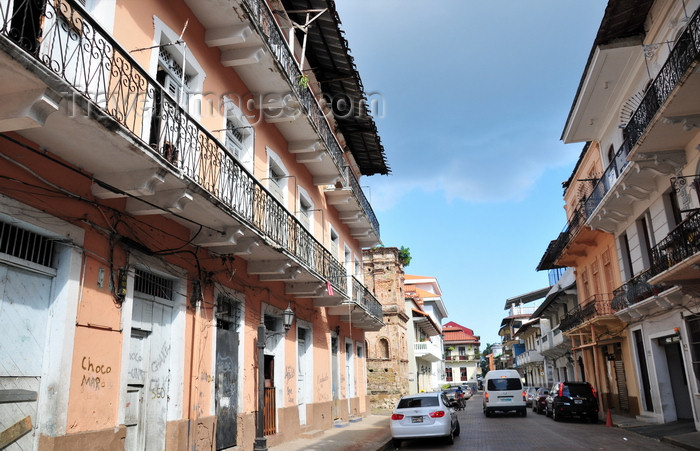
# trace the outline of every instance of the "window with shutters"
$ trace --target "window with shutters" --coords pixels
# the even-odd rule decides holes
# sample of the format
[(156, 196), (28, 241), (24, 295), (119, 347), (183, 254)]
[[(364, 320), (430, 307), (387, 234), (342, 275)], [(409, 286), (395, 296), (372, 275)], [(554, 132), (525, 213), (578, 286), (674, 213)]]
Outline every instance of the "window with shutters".
[(331, 253), (334, 258), (338, 258), (339, 250), (339, 236), (335, 230), (331, 227), (330, 230), (330, 249)]

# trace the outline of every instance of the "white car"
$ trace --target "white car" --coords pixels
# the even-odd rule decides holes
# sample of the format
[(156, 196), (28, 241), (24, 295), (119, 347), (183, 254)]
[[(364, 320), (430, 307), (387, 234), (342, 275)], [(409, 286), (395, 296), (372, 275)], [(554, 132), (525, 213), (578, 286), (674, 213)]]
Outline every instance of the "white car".
[(404, 396), (399, 401), (393, 412), (390, 425), (394, 447), (399, 448), (403, 440), (442, 437), (451, 445), (454, 441), (454, 437), (460, 435), (460, 426), (453, 402), (449, 401), (443, 392), (432, 392)]

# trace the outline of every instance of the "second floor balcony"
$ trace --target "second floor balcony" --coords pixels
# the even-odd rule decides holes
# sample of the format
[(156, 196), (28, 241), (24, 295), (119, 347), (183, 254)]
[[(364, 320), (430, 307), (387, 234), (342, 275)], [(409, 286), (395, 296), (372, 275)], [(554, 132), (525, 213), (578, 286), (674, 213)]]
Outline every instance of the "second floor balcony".
[(434, 362), (442, 360), (442, 351), (440, 346), (436, 343), (429, 341), (415, 342), (413, 348), (415, 357), (420, 358), (427, 361)]
[(696, 210), (677, 226), (651, 250), (651, 267), (650, 271), (653, 283), (662, 283), (666, 285), (696, 285), (700, 277), (700, 210)]
[[(657, 295), (669, 288), (663, 284), (653, 284), (649, 282), (654, 272), (648, 270), (639, 274), (626, 282), (615, 290), (611, 306), (614, 312), (626, 312), (620, 316), (628, 321), (641, 316), (639, 312), (634, 312), (629, 308), (653, 298), (658, 299)], [(666, 302), (662, 300), (663, 304), (659, 307), (667, 307)]]
[(340, 305), (328, 307), (329, 314), (336, 316), (356, 327), (366, 330), (376, 331), (381, 329), (384, 325), (383, 318), (382, 305), (370, 291), (355, 276), (349, 276), (351, 289), (350, 298), (346, 300)]
[(565, 315), (562, 319), (559, 325), (560, 330), (564, 331), (568, 331), (596, 318), (613, 315), (613, 311), (611, 307), (612, 296), (609, 294), (597, 294), (588, 298)]
[(516, 356), (516, 364), (519, 366), (524, 366), (536, 364), (541, 362), (545, 359), (540, 352), (535, 350), (528, 350)]

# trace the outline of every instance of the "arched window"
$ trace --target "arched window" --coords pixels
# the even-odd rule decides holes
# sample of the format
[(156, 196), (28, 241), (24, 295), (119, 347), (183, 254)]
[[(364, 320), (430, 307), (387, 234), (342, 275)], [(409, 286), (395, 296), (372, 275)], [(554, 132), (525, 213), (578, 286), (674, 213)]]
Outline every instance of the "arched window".
[(389, 357), (389, 344), (387, 339), (383, 338), (379, 340), (378, 345), (378, 357), (384, 359), (388, 359)]

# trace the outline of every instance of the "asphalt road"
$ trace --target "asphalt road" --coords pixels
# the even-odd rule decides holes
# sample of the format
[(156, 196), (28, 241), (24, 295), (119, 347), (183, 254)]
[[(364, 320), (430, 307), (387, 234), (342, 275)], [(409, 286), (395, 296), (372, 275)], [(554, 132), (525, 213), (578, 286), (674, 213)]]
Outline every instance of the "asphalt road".
[(606, 427), (603, 421), (593, 424), (586, 420), (574, 419), (567, 419), (557, 423), (544, 415), (534, 414), (530, 408), (525, 418), (512, 414), (495, 414), (488, 418), (482, 412), (482, 395), (478, 394), (468, 400), (465, 410), (458, 412), (461, 429), (461, 435), (455, 438), (455, 443), (450, 445), (438, 440), (423, 440), (403, 441), (401, 449), (428, 450), (450, 449), (455, 450), (502, 450), (506, 451), (525, 450), (616, 450), (678, 450), (679, 448), (624, 429), (613, 427)]

